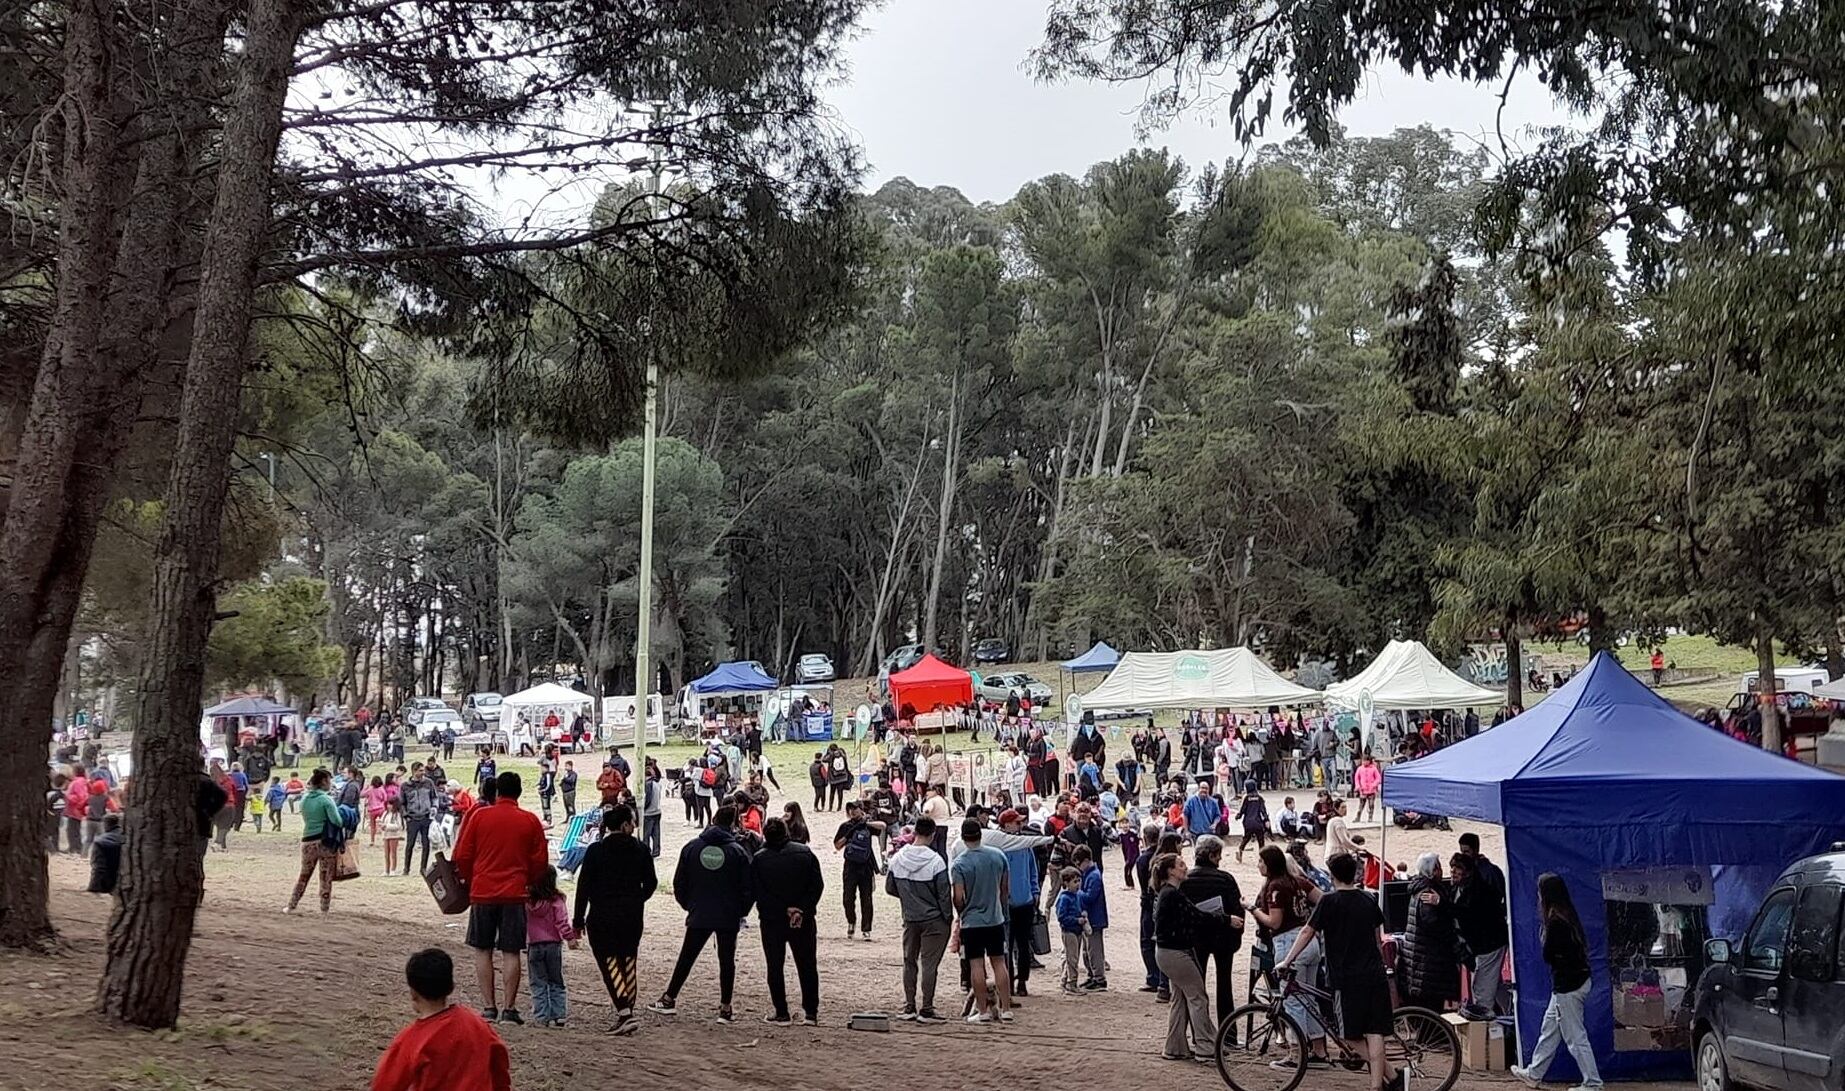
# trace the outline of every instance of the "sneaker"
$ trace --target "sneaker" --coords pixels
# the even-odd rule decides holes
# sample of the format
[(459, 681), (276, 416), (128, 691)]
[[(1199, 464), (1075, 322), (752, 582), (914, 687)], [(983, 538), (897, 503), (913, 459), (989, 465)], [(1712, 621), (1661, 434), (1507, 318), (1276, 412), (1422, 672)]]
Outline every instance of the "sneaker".
[(816, 1027), (820, 1025), (820, 1021), (817, 1013), (810, 1014), (806, 1013), (796, 1013), (793, 1017), (793, 1024), (796, 1026), (812, 1026)]
[(676, 1001), (674, 997), (663, 997), (648, 1006), (648, 1010), (657, 1014), (669, 1016), (676, 1016)]
[(481, 1018), (488, 1022), (497, 1022), (500, 1018), (500, 1010), (494, 1007), (484, 1007), (480, 1009)]
[(1160, 991), (1158, 986), (1151, 984), (1144, 984), (1138, 988), (1137, 992), (1155, 994)]
[(1081, 988), (1086, 991), (1104, 991), (1108, 988), (1105, 979), (1096, 979), (1091, 979), (1082, 983)]
[(616, 1036), (627, 1036), (636, 1033), (639, 1027), (639, 1021), (633, 1016), (629, 1014), (617, 1015), (614, 1023), (608, 1028), (608, 1034)]
[(852, 940), (856, 934), (856, 927), (849, 925), (845, 934), (845, 938), (848, 940)]
[(917, 1022), (921, 1024), (942, 1024), (946, 1022), (945, 1018), (941, 1016), (932, 1008), (923, 1008), (915, 1016)]
[(501, 1009), (498, 1020), (502, 1023), (517, 1025), (523, 1025), (524, 1020), (516, 1009), (511, 1008)]
[(720, 1025), (729, 1025), (736, 1021), (732, 1007), (721, 1007), (715, 1021)]
[(975, 1012), (965, 1017), (965, 1022), (972, 1024), (989, 1024), (995, 1022), (995, 1018), (991, 1014), (979, 1012)]
[(1014, 1018), (1010, 1011), (1002, 1010), (996, 1014), (997, 1020), (1001, 1022), (1012, 1022)]
[(1015, 982), (1013, 988), (1013, 995), (1015, 999), (1021, 997), (1029, 997), (1029, 992), (1026, 983), (1022, 982)]
[(871, 942), (873, 937), (870, 932), (867, 930), (861, 933), (862, 939), (866, 942)]
[(1195, 1053), (1189, 1058), (1194, 1062), (1201, 1064), (1211, 1065), (1215, 1063), (1215, 1058), (1211, 1055)]
[(1163, 1052), (1160, 1056), (1161, 1060), (1174, 1061), (1186, 1061), (1191, 1059), (1190, 1054), (1175, 1054)]
[(1171, 1002), (1171, 996), (1169, 991), (1162, 989), (1157, 992), (1155, 997), (1156, 1003), (1163, 1004), (1167, 1004)]
[(907, 1007), (895, 1016), (899, 1021), (916, 1021), (920, 1018), (918, 1012), (912, 1007)]
[(1077, 986), (1070, 984), (1065, 984), (1061, 986), (1061, 992), (1067, 996), (1081, 996), (1085, 994)]
[(1541, 1079), (1526, 1068), (1514, 1065), (1509, 1069), (1509, 1073), (1515, 1078), (1530, 1088), (1537, 1088), (1541, 1086)]
[[(793, 1021), (788, 1015), (771, 1012), (765, 1015), (762, 1021), (766, 1024), (785, 1027), (792, 1025)], [(720, 1015), (720, 1021), (726, 1021), (724, 1016)]]

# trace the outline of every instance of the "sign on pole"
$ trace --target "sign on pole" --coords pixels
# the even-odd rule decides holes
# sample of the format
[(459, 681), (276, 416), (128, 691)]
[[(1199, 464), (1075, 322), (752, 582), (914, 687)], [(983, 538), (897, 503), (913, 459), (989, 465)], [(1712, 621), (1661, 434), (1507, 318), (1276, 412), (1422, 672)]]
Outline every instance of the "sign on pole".
[(1369, 688), (1363, 688), (1358, 695), (1358, 707), (1362, 745), (1365, 750), (1371, 750), (1371, 739), (1375, 714), (1374, 698)]

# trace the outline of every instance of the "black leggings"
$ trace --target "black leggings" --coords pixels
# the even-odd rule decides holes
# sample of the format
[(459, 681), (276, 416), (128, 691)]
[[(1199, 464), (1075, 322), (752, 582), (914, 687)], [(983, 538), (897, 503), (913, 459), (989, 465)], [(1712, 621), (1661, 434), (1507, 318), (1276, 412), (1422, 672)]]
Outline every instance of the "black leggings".
[(829, 799), (831, 808), (835, 810), (843, 809), (848, 782), (832, 783), (829, 787)]
[(731, 1003), (735, 977), (735, 961), (738, 930), (735, 926), (723, 931), (706, 928), (688, 927), (671, 977), (664, 996), (676, 998), (708, 940), (715, 936), (719, 966), (720, 1002), (722, 1006), (728, 1007)]
[(689, 780), (681, 782), (681, 789), (686, 821), (691, 822), (697, 818), (696, 801), (696, 792)]
[(817, 964), (817, 937), (815, 923), (810, 915), (805, 919), (801, 928), (794, 929), (766, 918), (761, 921), (761, 940), (764, 952), (770, 998), (776, 1015), (785, 1017), (788, 1013), (784, 968), (786, 955), (792, 953), (801, 996), (802, 1011), (811, 1020), (818, 1017), (819, 987)]
[(813, 810), (818, 811), (824, 810), (826, 801), (827, 789), (826, 784), (819, 784), (814, 786), (814, 791)]
[(1252, 832), (1246, 831), (1237, 851), (1240, 855), (1245, 850), (1253, 839), (1260, 849), (1266, 845), (1267, 834), (1263, 829)]
[(615, 1008), (618, 1012), (633, 1012), (638, 994), (638, 949), (642, 934), (642, 922), (637, 919), (608, 925), (598, 921), (591, 922), (589, 945)]

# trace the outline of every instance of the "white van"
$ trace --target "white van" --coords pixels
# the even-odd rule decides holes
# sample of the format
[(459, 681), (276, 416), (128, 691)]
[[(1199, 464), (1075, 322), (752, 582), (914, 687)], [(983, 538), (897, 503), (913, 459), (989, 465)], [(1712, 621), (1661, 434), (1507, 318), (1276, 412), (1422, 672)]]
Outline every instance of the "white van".
[[(1776, 693), (1807, 693), (1830, 680), (1827, 672), (1824, 668), (1777, 667), (1774, 674)], [(1748, 671), (1743, 675), (1739, 694), (1753, 695), (1759, 687), (1760, 671)]]
[[(611, 695), (603, 697), (600, 735), (605, 743), (613, 745), (632, 745), (635, 740), (635, 696)], [(661, 695), (655, 693), (648, 696), (648, 728), (647, 737), (651, 743), (663, 745), (666, 740), (666, 724), (665, 703)]]

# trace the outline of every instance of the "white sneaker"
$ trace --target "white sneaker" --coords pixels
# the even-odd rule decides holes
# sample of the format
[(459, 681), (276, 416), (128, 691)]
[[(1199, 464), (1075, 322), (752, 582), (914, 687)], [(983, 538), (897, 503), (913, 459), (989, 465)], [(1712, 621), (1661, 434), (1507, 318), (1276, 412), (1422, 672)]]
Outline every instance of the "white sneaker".
[(1531, 1088), (1539, 1088), (1542, 1081), (1527, 1068), (1515, 1065), (1510, 1067), (1509, 1072), (1512, 1076)]
[(995, 1021), (994, 1016), (987, 1013), (975, 1012), (967, 1016), (965, 1021), (969, 1024), (989, 1024)]

